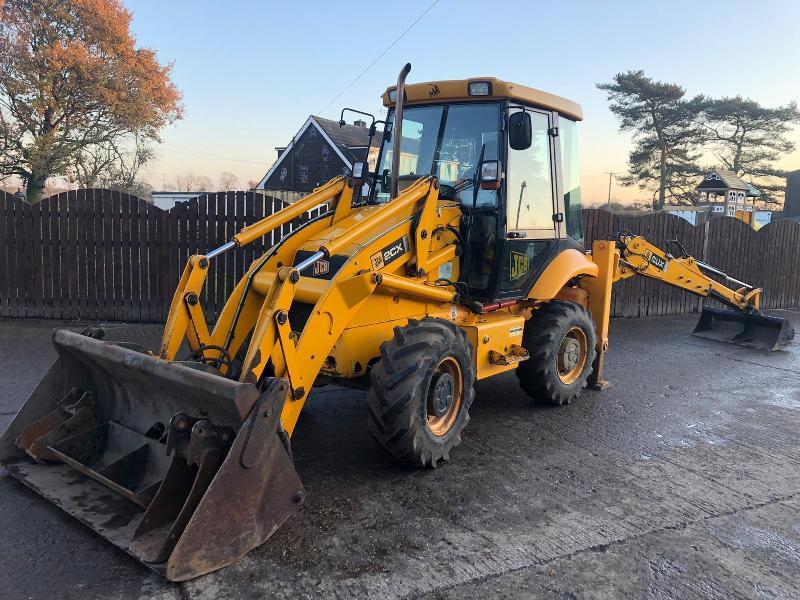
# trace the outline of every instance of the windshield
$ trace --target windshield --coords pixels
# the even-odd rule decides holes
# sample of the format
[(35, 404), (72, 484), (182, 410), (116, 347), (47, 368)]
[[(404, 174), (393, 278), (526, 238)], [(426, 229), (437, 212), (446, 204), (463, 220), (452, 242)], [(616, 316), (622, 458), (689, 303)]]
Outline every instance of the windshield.
[[(419, 177), (435, 174), (440, 180), (440, 198), (456, 200), (467, 206), (492, 207), (497, 206), (497, 190), (481, 190), (476, 184), (477, 167), (482, 160), (498, 160), (500, 109), (499, 103), (481, 103), (410, 107), (404, 108), (399, 175), (399, 186), (401, 191)], [(390, 192), (392, 153), (392, 140), (387, 138), (382, 147), (375, 198), (379, 202), (389, 201)], [(394, 123), (394, 111), (388, 115), (388, 122)]]

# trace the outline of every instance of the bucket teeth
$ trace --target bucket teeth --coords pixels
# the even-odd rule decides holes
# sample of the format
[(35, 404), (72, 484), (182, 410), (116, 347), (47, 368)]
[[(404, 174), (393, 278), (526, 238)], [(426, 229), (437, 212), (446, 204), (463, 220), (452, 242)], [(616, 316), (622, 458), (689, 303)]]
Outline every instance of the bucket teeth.
[(163, 483), (149, 505), (131, 543), (130, 550), (145, 562), (161, 563), (167, 560), (226, 456), (234, 437), (233, 428), (224, 426), (216, 426), (207, 419), (195, 418), (183, 413), (178, 413), (172, 417), (166, 441), (166, 453), (172, 455), (172, 461)]

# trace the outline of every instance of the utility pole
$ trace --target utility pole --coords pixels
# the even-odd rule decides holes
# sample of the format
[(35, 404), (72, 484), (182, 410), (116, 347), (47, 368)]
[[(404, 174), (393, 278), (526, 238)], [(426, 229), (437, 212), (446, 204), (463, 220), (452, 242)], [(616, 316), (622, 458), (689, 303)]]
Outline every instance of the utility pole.
[(616, 174), (619, 174), (616, 172), (606, 172), (609, 176), (608, 193), (608, 197), (607, 204), (610, 208), (611, 199), (612, 179)]

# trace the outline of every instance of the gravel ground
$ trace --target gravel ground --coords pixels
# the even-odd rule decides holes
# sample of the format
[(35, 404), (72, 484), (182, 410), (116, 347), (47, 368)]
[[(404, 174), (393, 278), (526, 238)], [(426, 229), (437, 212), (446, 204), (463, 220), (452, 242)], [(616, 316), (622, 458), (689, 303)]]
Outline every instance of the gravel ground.
[[(293, 439), (297, 469), (308, 491), (304, 508), (267, 542), (236, 565), (178, 586), (164, 581), (0, 470), (0, 598), (447, 598), (792, 598), (800, 596), (800, 344), (769, 354), (691, 337), (692, 316), (613, 321), (607, 375), (613, 387), (602, 392), (586, 391), (573, 405), (556, 409), (534, 408), (509, 375), (479, 383), (464, 441), (445, 466), (435, 470), (410, 471), (396, 467), (383, 458), (365, 431), (365, 394), (327, 386), (313, 392)], [(49, 335), (58, 322), (1, 320), (0, 325), (0, 426), (5, 426), (54, 358)], [(155, 326), (114, 325), (112, 336), (153, 344), (161, 329)], [(800, 313), (783, 311), (794, 323), (800, 330)]]

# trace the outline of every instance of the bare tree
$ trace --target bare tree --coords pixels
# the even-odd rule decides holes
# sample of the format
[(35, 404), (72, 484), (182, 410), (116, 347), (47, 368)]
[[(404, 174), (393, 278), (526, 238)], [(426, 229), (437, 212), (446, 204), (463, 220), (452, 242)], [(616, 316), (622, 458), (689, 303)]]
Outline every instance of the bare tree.
[(218, 181), (218, 189), (221, 191), (229, 191), (238, 189), (239, 182), (238, 178), (235, 174), (225, 171), (220, 174)]
[(87, 146), (77, 156), (69, 179), (86, 188), (105, 188), (118, 190), (147, 199), (152, 191), (149, 185), (139, 180), (139, 174), (144, 165), (154, 157), (154, 151), (146, 138), (138, 135), (132, 135), (122, 138), (109, 140), (103, 143)]
[(213, 187), (212, 181), (207, 176), (198, 176), (192, 171), (187, 171), (182, 174), (177, 176), (174, 181), (174, 186), (176, 191), (185, 192), (197, 192), (210, 191)]

